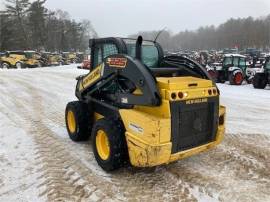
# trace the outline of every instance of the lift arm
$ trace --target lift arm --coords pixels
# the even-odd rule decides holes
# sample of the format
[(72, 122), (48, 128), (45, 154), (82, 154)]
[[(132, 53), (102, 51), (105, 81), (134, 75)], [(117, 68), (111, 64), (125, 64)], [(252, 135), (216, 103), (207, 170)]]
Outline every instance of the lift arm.
[(86, 98), (90, 96), (95, 97), (95, 99), (100, 99), (94, 96), (98, 93), (96, 92), (101, 92), (104, 88), (109, 82), (113, 82), (118, 83), (119, 78), (123, 78), (127, 80), (132, 83), (135, 87), (141, 91), (140, 95), (136, 95), (131, 92), (127, 91), (124, 92), (118, 91), (113, 95), (114, 99), (114, 103), (118, 104), (131, 105), (137, 105), (156, 106), (160, 105), (161, 101), (159, 91), (157, 87), (155, 79), (148, 68), (139, 60), (124, 54), (116, 54), (105, 58), (104, 62), (88, 74), (77, 78), (78, 81), (76, 91), (76, 96), (81, 100), (86, 100)]

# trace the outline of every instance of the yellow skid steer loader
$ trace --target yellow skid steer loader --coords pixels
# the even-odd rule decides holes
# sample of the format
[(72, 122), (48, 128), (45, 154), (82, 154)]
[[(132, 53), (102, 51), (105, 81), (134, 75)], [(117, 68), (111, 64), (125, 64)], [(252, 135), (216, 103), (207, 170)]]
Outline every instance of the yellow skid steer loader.
[(137, 39), (113, 38), (90, 39), (91, 55), (91, 65), (90, 72), (77, 78), (76, 94), (78, 101), (68, 103), (66, 107), (66, 124), (69, 137), (74, 141), (86, 140), (91, 136), (94, 154), (98, 163), (104, 170), (109, 171), (119, 168), (127, 162), (136, 167), (150, 167), (168, 163), (191, 156), (214, 147), (223, 139), (225, 127), (225, 107), (219, 105), (219, 90), (206, 71), (197, 63), (187, 58), (179, 56), (164, 56), (162, 48), (157, 42), (143, 40), (141, 36)]

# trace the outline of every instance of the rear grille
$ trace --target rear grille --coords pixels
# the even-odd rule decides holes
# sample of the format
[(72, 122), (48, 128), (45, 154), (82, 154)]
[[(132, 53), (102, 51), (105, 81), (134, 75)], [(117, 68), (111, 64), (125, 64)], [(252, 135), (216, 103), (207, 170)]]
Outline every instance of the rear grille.
[(172, 128), (172, 153), (174, 153), (188, 149), (205, 144), (214, 140), (218, 125), (218, 111), (219, 101), (218, 97), (212, 97), (207, 99), (207, 102), (195, 102), (183, 101), (171, 102)]

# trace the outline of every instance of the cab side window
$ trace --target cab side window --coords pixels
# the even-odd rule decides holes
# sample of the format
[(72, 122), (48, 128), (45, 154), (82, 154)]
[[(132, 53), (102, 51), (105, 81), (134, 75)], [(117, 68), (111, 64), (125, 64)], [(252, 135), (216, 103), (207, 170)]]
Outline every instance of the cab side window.
[(94, 50), (94, 53), (93, 66), (95, 68), (100, 64), (102, 63), (102, 46), (96, 46)]
[(107, 57), (114, 54), (118, 54), (118, 50), (115, 44), (109, 43), (108, 44), (104, 44), (103, 47), (103, 60)]
[(104, 62), (105, 58), (109, 56), (114, 54), (118, 54), (119, 52), (116, 45), (112, 43), (104, 43), (106, 44), (101, 44), (96, 46), (94, 52), (94, 57), (95, 55), (93, 62), (94, 62), (93, 65), (95, 69), (100, 63)]
[(233, 61), (233, 65), (236, 67), (238, 67), (239, 62), (239, 58), (235, 57), (234, 57)]
[(246, 62), (245, 58), (239, 58), (239, 67), (245, 67), (246, 66)]
[(224, 65), (226, 66), (227, 65), (231, 65), (232, 63), (232, 57), (226, 57), (224, 61)]

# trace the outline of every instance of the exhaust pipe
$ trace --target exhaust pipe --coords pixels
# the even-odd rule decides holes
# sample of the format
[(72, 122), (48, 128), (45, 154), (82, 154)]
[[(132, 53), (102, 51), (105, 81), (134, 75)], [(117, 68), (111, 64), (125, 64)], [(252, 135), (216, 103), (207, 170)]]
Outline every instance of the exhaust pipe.
[(142, 49), (142, 44), (143, 40), (142, 36), (138, 36), (136, 43), (136, 53), (135, 58), (141, 61)]

